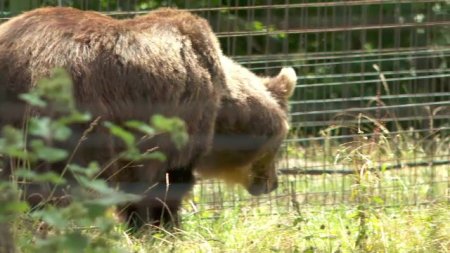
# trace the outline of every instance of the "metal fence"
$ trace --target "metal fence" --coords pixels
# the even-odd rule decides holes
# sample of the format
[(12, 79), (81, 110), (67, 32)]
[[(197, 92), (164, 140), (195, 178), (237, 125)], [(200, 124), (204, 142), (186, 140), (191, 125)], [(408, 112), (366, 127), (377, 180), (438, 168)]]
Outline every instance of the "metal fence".
[(298, 82), (291, 103), (291, 117), (292, 131), (285, 143), (280, 161), (281, 183), (277, 191), (265, 197), (252, 198), (239, 190), (223, 190), (224, 186), (217, 182), (202, 182), (193, 193), (200, 196), (209, 210), (239, 205), (243, 201), (267, 206), (271, 210), (292, 210), (303, 204), (333, 205), (354, 203), (355, 176), (364, 172), (383, 173), (383, 179), (377, 179), (370, 184), (369, 191), (381, 199), (380, 205), (407, 204), (418, 204), (430, 201), (448, 200), (450, 184), (450, 60), (450, 2), (446, 0), (253, 0), (246, 1), (230, 0), (175, 1), (107, 0), (90, 1), (84, 0), (44, 0), (14, 1), (0, 0), (0, 18), (4, 20), (23, 10), (45, 5), (61, 5), (101, 11), (118, 18), (138, 15), (160, 6), (174, 6), (192, 11), (208, 19), (220, 40), (224, 52), (257, 73), (274, 75), (284, 65), (294, 66), (298, 74)]

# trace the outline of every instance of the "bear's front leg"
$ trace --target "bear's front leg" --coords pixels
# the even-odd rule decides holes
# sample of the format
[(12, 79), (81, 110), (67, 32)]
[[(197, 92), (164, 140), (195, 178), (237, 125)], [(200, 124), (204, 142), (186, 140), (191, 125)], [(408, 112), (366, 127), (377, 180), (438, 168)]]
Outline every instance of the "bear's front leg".
[(179, 226), (180, 222), (178, 214), (179, 209), (182, 203), (183, 198), (193, 187), (195, 180), (191, 168), (176, 168), (168, 171), (154, 186), (150, 188), (141, 201), (132, 204), (124, 208), (122, 214), (132, 229), (136, 230), (145, 225), (161, 226), (168, 229)]

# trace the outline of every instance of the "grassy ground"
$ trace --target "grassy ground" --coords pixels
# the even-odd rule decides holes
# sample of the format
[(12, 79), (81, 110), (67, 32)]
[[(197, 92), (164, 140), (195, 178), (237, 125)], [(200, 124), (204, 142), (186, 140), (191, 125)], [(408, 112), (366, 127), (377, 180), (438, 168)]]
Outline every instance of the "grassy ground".
[[(449, 189), (447, 183), (437, 188), (442, 190), (440, 197), (431, 199), (424, 193), (411, 190), (409, 198), (403, 196), (404, 203), (395, 198), (396, 203), (383, 203), (371, 192), (365, 197), (356, 190), (346, 204), (330, 203), (324, 204), (321, 197), (316, 202), (309, 198), (310, 204), (297, 202), (293, 199), (302, 200), (298, 195), (278, 199), (279, 191), (266, 198), (252, 198), (243, 190), (236, 187), (229, 189), (216, 183), (196, 186), (193, 195), (186, 201), (182, 211), (183, 227), (174, 231), (166, 231), (153, 228), (152, 233), (145, 231), (136, 236), (130, 235), (122, 225), (115, 225), (114, 232), (107, 236), (101, 234), (95, 226), (83, 228), (73, 226), (64, 231), (55, 231), (51, 228), (43, 234), (34, 218), (30, 224), (28, 216), (19, 220), (16, 232), (16, 236), (20, 252), (39, 252), (28, 247), (41, 238), (58, 238), (57, 233), (65, 233), (74, 229), (79, 230), (93, 241), (100, 241), (115, 251), (96, 250), (79, 252), (450, 252), (450, 205), (445, 196), (445, 191)], [(313, 182), (319, 182), (322, 186), (322, 175), (311, 181), (308, 192), (317, 187)], [(200, 198), (211, 190), (220, 195), (222, 199), (208, 194), (209, 198)], [(383, 193), (387, 195), (399, 195), (386, 188)], [(407, 203), (411, 200), (419, 200), (416, 204)], [(58, 250), (57, 252), (78, 252)], [(216, 202), (211, 201), (216, 197)]]
[[(449, 165), (413, 167), (405, 167), (399, 170), (369, 171), (372, 160), (358, 159), (366, 153), (358, 153), (347, 158), (358, 163), (349, 162), (341, 167), (354, 168), (354, 175), (281, 175), (279, 188), (271, 194), (257, 198), (252, 197), (240, 187), (229, 187), (214, 181), (203, 182), (195, 187), (191, 196), (186, 200), (182, 210), (183, 227), (172, 232), (153, 228), (131, 236), (119, 222), (112, 222), (110, 228), (104, 226), (113, 220), (102, 214), (85, 221), (86, 212), (90, 212), (89, 206), (73, 206), (66, 210), (46, 211), (41, 218), (55, 224), (55, 228), (42, 229), (39, 220), (31, 214), (22, 215), (15, 224), (16, 243), (20, 252), (242, 252), (427, 252), (450, 252), (450, 232)], [(84, 250), (79, 250), (83, 244)]]
[[(127, 243), (138, 252), (160, 251), (171, 252), (450, 252), (450, 205), (448, 201), (448, 165), (434, 168), (416, 168), (417, 177), (410, 177), (410, 169), (386, 172), (382, 175), (367, 174), (358, 186), (355, 176), (338, 177), (329, 175), (310, 177), (306, 179), (282, 177), (282, 183), (276, 192), (263, 198), (252, 198), (239, 188), (228, 189), (219, 184), (209, 184), (198, 185), (194, 190), (193, 198), (185, 206), (183, 214), (183, 228), (175, 233), (163, 232), (151, 237), (145, 236)], [(437, 171), (434, 184), (425, 184), (431, 171)], [(342, 187), (342, 182), (349, 183)], [(215, 192), (215, 196), (210, 193)]]
[[(16, 228), (16, 236), (20, 252), (42, 252), (52, 248), (41, 246), (34, 248), (28, 248), (43, 238), (50, 244), (53, 240), (60, 241), (58, 250), (53, 245), (54, 252), (337, 252), (450, 252), (450, 236), (449, 166), (408, 168), (380, 173), (366, 173), (361, 175), (281, 176), (279, 189), (271, 194), (257, 198), (251, 196), (238, 186), (230, 187), (214, 181), (203, 182), (195, 187), (191, 196), (186, 200), (182, 210), (183, 227), (172, 232), (153, 228), (131, 236), (119, 222), (107, 235), (100, 233), (96, 225), (85, 227), (75, 225), (57, 230), (51, 228), (43, 232), (39, 230), (41, 224), (27, 215), (20, 219)], [(101, 249), (81, 251), (60, 251), (68, 244), (73, 244), (77, 249), (77, 238), (71, 238), (72, 242), (63, 240), (59, 235), (69, 233), (74, 231), (80, 231), (89, 238), (90, 244), (100, 243), (105, 246)], [(76, 208), (71, 210), (71, 222), (75, 223), (81, 219)]]
[(230, 188), (214, 182), (199, 184), (194, 190), (191, 200), (186, 203), (183, 214), (183, 229), (170, 233), (164, 231), (155, 235), (129, 240), (126, 244), (137, 252), (161, 251), (166, 252), (450, 252), (450, 205), (448, 201), (449, 179), (449, 165), (442, 166), (406, 168), (378, 173), (365, 172), (361, 174), (343, 176), (335, 175), (305, 176), (281, 176), (279, 189), (270, 195), (259, 198), (253, 198), (237, 187)]
[[(303, 206), (299, 213), (274, 213), (270, 215), (263, 215), (268, 211), (263, 208), (238, 208), (231, 210), (225, 210), (215, 218), (206, 219), (193, 215), (185, 215), (183, 229), (174, 233), (162, 232), (152, 236), (123, 240), (118, 244), (137, 252), (311, 252), (448, 252), (450, 248), (450, 216), (448, 203), (429, 206), (417, 206), (371, 209), (365, 210), (366, 224), (361, 226), (358, 208), (346, 206), (323, 207)], [(361, 233), (364, 233), (364, 238), (359, 240)]]

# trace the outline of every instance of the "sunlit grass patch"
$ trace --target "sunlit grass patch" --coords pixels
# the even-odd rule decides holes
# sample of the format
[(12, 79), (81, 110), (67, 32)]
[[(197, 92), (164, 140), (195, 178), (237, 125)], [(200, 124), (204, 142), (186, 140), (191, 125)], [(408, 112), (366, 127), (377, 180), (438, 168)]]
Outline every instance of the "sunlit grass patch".
[(355, 218), (356, 207), (340, 206), (329, 207), (313, 206), (304, 206), (299, 213), (276, 213), (269, 215), (263, 215), (267, 212), (264, 207), (252, 208), (243, 208), (232, 210), (224, 210), (207, 219), (198, 215), (185, 215), (183, 228), (174, 232), (161, 232), (134, 240), (134, 248), (139, 252), (145, 252), (157, 250), (161, 252), (446, 252), (449, 247), (450, 216), (448, 203), (431, 206), (409, 206), (389, 208), (380, 208), (370, 211), (366, 233), (367, 237), (363, 248), (357, 248), (355, 244), (360, 225)]

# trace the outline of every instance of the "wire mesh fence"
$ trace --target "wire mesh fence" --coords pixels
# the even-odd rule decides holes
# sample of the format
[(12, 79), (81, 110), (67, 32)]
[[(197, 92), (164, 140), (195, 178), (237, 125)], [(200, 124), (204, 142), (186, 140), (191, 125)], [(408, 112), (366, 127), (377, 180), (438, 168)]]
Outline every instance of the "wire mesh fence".
[[(194, 197), (187, 206), (195, 209), (212, 210), (238, 206), (242, 203), (267, 206), (268, 211), (291, 211), (303, 204), (333, 205), (354, 203), (355, 176), (370, 172), (375, 179), (367, 187), (367, 191), (380, 199), (379, 205), (416, 204), (448, 200), (450, 185), (450, 55), (450, 3), (445, 0), (353, 0), (343, 1), (321, 0), (221, 0), (184, 1), (100, 0), (96, 1), (78, 0), (44, 0), (14, 1), (0, 0), (0, 19), (5, 20), (21, 11), (47, 5), (71, 6), (76, 8), (97, 10), (120, 19), (147, 13), (151, 9), (163, 6), (171, 6), (190, 10), (208, 19), (219, 39), (224, 53), (259, 74), (275, 75), (282, 66), (294, 66), (299, 77), (295, 91), (290, 103), (292, 132), (284, 145), (279, 163), (280, 185), (275, 193), (254, 199), (239, 189), (231, 189), (217, 181), (202, 181), (194, 190)], [(201, 207), (197, 200), (198, 195), (201, 199)]]

